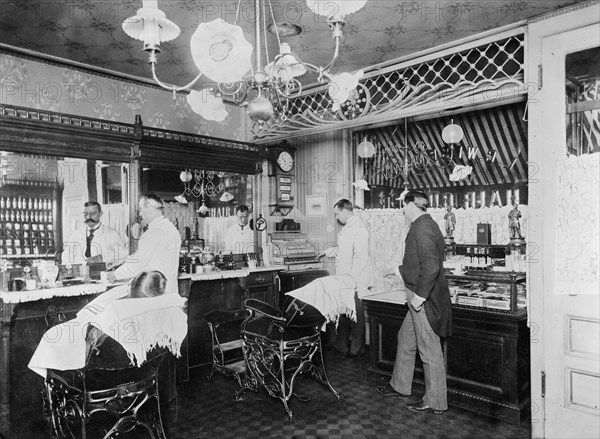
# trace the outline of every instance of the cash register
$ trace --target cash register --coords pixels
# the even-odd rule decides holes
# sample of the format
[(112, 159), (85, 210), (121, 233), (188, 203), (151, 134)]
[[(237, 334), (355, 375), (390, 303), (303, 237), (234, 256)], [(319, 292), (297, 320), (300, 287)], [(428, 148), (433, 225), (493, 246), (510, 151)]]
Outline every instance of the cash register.
[(279, 265), (285, 265), (287, 270), (292, 271), (324, 268), (318, 257), (318, 252), (314, 245), (306, 239), (306, 234), (302, 233), (301, 228), (301, 224), (291, 219), (284, 219), (280, 222), (275, 224), (275, 230), (271, 238), (273, 246), (273, 263)]

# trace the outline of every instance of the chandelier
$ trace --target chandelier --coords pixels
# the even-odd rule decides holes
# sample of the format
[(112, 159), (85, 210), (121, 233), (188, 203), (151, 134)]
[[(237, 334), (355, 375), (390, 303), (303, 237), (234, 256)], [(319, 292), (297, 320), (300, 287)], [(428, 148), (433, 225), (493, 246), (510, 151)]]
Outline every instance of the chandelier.
[[(190, 90), (203, 75), (217, 84), (201, 90), (191, 90), (186, 99), (193, 111), (208, 120), (223, 121), (228, 114), (223, 101), (224, 96), (237, 105), (246, 106), (250, 119), (261, 127), (277, 113), (277, 118), (286, 119), (287, 99), (297, 97), (302, 92), (302, 84), (297, 78), (308, 71), (316, 72), (318, 84), (328, 83), (328, 92), (332, 102), (332, 111), (337, 111), (353, 94), (364, 72), (360, 71), (354, 74), (344, 73), (333, 75), (329, 72), (339, 55), (344, 18), (362, 8), (368, 0), (306, 0), (307, 7), (316, 14), (326, 17), (335, 45), (331, 61), (325, 66), (317, 66), (302, 60), (293, 53), (289, 44), (281, 42), (280, 38), (289, 28), (289, 24), (279, 25), (275, 22), (271, 0), (254, 0), (255, 48), (244, 37), (242, 29), (238, 24), (240, 7), (242, 0), (238, 0), (234, 25), (219, 18), (199, 25), (190, 40), (191, 54), (199, 73), (189, 84), (178, 86), (164, 83), (157, 78), (156, 67), (161, 42), (173, 40), (181, 33), (179, 27), (167, 18), (164, 12), (159, 9), (157, 0), (144, 0), (142, 8), (137, 11), (136, 15), (125, 20), (122, 26), (124, 31), (131, 37), (143, 41), (143, 50), (148, 52), (153, 79), (160, 86), (175, 93), (179, 91)], [(267, 41), (267, 27), (277, 38), (280, 53), (270, 62)], [(273, 23), (267, 26), (267, 15)], [(253, 50), (255, 55), (253, 64), (251, 59)]]
[(209, 210), (206, 203), (210, 197), (215, 197), (221, 194), (220, 201), (225, 202), (231, 201), (234, 197), (231, 193), (225, 191), (225, 187), (224, 180), (225, 174), (221, 172), (208, 171), (202, 170), (194, 170), (193, 173), (189, 170), (185, 170), (180, 173), (179, 177), (184, 186), (182, 194), (175, 197), (176, 201), (182, 204), (187, 204), (190, 199), (198, 198), (201, 204), (198, 210), (204, 216)]

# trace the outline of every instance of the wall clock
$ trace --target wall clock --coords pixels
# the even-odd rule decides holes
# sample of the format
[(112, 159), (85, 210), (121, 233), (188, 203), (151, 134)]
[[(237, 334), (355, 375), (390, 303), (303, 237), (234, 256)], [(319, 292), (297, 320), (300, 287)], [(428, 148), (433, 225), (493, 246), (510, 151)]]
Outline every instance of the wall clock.
[(277, 155), (276, 160), (277, 165), (281, 171), (285, 172), (289, 172), (293, 169), (294, 165), (294, 158), (290, 152), (285, 150), (281, 150)]

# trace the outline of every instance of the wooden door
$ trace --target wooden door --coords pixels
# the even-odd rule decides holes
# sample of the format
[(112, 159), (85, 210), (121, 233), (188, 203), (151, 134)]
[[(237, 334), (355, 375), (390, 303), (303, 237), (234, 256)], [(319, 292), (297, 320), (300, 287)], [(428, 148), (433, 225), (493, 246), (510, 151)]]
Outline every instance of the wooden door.
[[(567, 122), (570, 106), (566, 104), (568, 88), (577, 82), (568, 73), (570, 55), (587, 53), (597, 57), (600, 46), (600, 27), (597, 6), (561, 16), (559, 22), (556, 17), (530, 27), (530, 47), (540, 52), (535, 64), (529, 63), (530, 72), (540, 73), (529, 97), (529, 143), (530, 171), (529, 194), (531, 218), (529, 243), (530, 275), (530, 309), (532, 365), (532, 437), (561, 438), (600, 438), (600, 418), (599, 414), (600, 382), (599, 350), (600, 342), (600, 312), (597, 259), (599, 242), (598, 217), (599, 184), (571, 179), (572, 184), (564, 180), (567, 175), (573, 175), (573, 170), (564, 164), (569, 160), (587, 160), (597, 172), (598, 151), (588, 151), (567, 157), (568, 147)], [(565, 229), (564, 222), (574, 217), (562, 207), (564, 198), (578, 197), (583, 193), (595, 193), (595, 202), (580, 205), (576, 213), (585, 219), (577, 228)], [(594, 138), (598, 137), (598, 87), (600, 83), (600, 66), (588, 70), (596, 85), (596, 95), (586, 106), (593, 111), (591, 133)], [(591, 251), (578, 249), (577, 242), (584, 247), (592, 242)]]

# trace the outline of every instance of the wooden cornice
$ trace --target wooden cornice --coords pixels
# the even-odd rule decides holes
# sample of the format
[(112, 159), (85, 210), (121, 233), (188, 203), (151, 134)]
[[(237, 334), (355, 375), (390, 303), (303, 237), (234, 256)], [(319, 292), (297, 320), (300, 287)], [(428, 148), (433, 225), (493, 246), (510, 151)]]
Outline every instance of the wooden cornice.
[(143, 127), (141, 118), (137, 117), (134, 124), (127, 124), (12, 106), (0, 105), (0, 135), (1, 149), (20, 153), (50, 155), (126, 162), (130, 161), (132, 148), (139, 152), (139, 161), (143, 166), (158, 167), (166, 169), (187, 169), (191, 168), (248, 174), (254, 174), (256, 170), (256, 163), (261, 160), (261, 147), (250, 143), (158, 129)]

